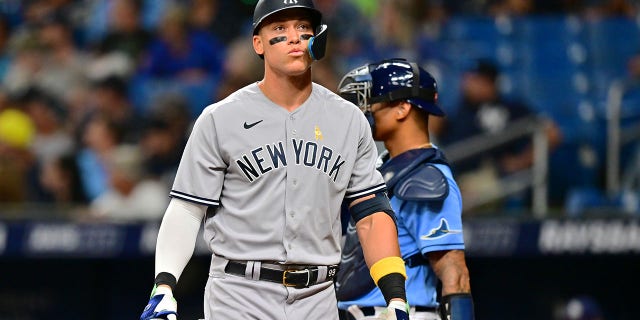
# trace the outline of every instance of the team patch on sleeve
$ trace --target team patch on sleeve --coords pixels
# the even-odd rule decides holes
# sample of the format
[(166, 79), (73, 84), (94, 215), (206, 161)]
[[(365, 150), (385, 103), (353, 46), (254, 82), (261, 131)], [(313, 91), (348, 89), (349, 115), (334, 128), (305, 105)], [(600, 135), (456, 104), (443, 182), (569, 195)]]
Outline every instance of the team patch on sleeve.
[(458, 234), (462, 232), (462, 230), (458, 230), (450, 229), (448, 221), (444, 218), (441, 218), (439, 226), (430, 230), (428, 234), (421, 235), (420, 240), (433, 240), (437, 239), (453, 234)]

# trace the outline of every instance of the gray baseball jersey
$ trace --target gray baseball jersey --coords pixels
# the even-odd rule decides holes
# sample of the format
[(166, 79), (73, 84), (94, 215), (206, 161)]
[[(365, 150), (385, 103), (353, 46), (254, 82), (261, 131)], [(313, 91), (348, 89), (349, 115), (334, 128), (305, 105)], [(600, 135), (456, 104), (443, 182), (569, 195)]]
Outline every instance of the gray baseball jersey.
[(367, 120), (358, 108), (322, 86), (314, 83), (310, 97), (292, 113), (270, 101), (254, 83), (239, 90), (223, 100), (207, 107), (196, 121), (182, 157), (170, 196), (214, 207), (206, 217), (204, 237), (213, 253), (231, 260), (251, 260), (274, 261), (291, 264), (326, 265), (340, 263), (341, 233), (340, 207), (343, 199), (352, 199), (386, 190), (386, 185), (376, 168), (377, 152)]

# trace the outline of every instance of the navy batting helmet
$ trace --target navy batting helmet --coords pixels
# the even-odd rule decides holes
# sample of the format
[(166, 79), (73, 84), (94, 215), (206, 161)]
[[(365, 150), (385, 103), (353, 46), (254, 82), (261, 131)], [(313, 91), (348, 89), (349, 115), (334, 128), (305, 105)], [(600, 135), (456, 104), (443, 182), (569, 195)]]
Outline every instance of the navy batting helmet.
[(339, 89), (341, 96), (357, 105), (365, 112), (370, 112), (371, 105), (375, 103), (405, 100), (425, 112), (437, 116), (445, 116), (444, 111), (437, 105), (437, 84), (433, 76), (415, 63), (411, 63), (404, 59), (392, 59), (361, 66), (351, 71), (344, 76), (339, 85)]
[(319, 26), (323, 15), (315, 7), (312, 0), (259, 0), (256, 5), (253, 16), (253, 22), (252, 26), (254, 35), (258, 33), (260, 25), (264, 19), (273, 14), (280, 11), (293, 8), (301, 8), (308, 9), (310, 12), (313, 26), (315, 27)]
[(327, 38), (327, 25), (322, 23), (322, 15), (320, 11), (316, 9), (312, 0), (259, 0), (256, 5), (254, 10), (252, 27), (253, 29), (253, 35), (255, 35), (259, 32), (261, 23), (268, 17), (278, 12), (289, 9), (299, 8), (306, 9), (310, 15), (312, 24), (315, 30), (315, 36), (309, 39), (309, 53), (314, 60), (318, 60), (324, 57)]

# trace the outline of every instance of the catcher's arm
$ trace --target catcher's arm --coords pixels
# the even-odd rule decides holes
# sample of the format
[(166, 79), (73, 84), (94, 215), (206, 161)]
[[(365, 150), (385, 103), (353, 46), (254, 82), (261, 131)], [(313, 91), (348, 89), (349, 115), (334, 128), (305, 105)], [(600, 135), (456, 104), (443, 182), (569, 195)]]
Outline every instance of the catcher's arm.
[(169, 203), (161, 224), (156, 245), (155, 266), (155, 273), (156, 277), (150, 300), (141, 316), (140, 320), (161, 319), (175, 319), (177, 312), (177, 304), (173, 296), (173, 291), (181, 274), (193, 254), (199, 229), (206, 212), (206, 206), (196, 204), (174, 198)]
[(440, 310), (443, 319), (462, 320), (474, 320), (473, 302), (471, 294), (469, 273), (465, 260), (464, 251), (460, 250), (451, 250), (449, 251), (441, 251), (429, 252), (428, 257), (431, 265), (442, 284), (442, 298)]

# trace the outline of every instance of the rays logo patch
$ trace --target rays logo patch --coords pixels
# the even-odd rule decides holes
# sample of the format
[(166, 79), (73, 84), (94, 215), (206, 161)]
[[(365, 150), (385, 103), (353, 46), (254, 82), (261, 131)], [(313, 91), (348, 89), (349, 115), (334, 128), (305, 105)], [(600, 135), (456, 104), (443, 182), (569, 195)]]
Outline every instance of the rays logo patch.
[(440, 221), (440, 225), (436, 228), (431, 229), (429, 233), (420, 237), (421, 240), (432, 240), (440, 238), (446, 236), (450, 234), (454, 234), (461, 233), (461, 230), (453, 230), (449, 229), (449, 224), (447, 220), (443, 218)]

